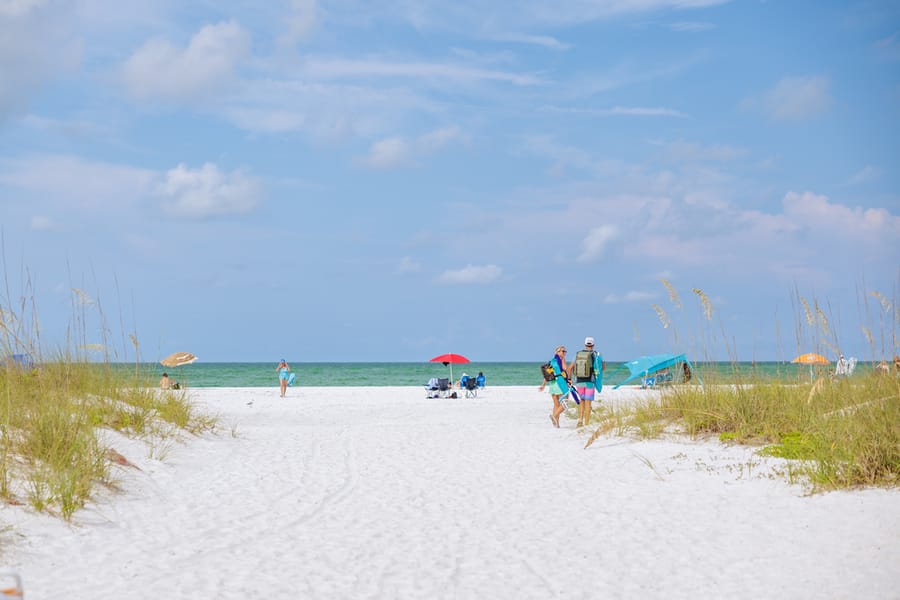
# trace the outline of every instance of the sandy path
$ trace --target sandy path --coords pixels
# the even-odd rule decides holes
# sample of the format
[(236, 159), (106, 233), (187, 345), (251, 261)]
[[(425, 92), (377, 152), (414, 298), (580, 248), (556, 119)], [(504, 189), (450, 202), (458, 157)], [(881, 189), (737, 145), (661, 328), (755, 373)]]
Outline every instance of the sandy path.
[(191, 392), (222, 417), (223, 432), (174, 446), (164, 462), (148, 459), (146, 448), (134, 442), (118, 448), (144, 470), (124, 472), (125, 493), (102, 499), (77, 515), (75, 526), (7, 506), (0, 515), (16, 529), (3, 537), (5, 559), (24, 576), (28, 600), (62, 598), (646, 598), (767, 597), (812, 598), (899, 598), (900, 586), (900, 492), (876, 490), (803, 496), (803, 489), (769, 477), (777, 461), (762, 462), (750, 450), (711, 443), (631, 440), (607, 437), (583, 451), (584, 437), (568, 419), (558, 431), (549, 424), (549, 399), (532, 388), (489, 388), (480, 399), (426, 400), (419, 388), (294, 388), (284, 401), (275, 389), (208, 389)]

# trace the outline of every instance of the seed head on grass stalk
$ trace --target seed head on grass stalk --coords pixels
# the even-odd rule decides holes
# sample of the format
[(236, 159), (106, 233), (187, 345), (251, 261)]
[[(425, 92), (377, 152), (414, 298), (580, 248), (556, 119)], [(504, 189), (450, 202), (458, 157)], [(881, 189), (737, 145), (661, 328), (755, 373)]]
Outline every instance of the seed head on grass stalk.
[(672, 285), (667, 279), (661, 278), (660, 280), (667, 289), (668, 290), (669, 298), (673, 305), (677, 308), (682, 308), (682, 306), (679, 295)]
[(670, 320), (664, 310), (655, 303), (651, 305), (657, 314), (663, 327), (668, 328), (670, 324)]
[(693, 288), (692, 290), (699, 298), (703, 307), (705, 318), (706, 316), (707, 321), (710, 321), (712, 316), (712, 306), (711, 302), (705, 293), (701, 289), (697, 288)]

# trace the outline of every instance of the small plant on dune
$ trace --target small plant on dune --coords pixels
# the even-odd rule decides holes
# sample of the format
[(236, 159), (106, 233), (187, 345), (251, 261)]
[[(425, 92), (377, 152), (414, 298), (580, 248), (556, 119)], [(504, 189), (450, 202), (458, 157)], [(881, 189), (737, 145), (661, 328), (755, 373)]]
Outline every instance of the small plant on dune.
[[(673, 386), (633, 407), (611, 411), (586, 443), (586, 448), (616, 425), (622, 431), (642, 437), (656, 437), (673, 425), (691, 437), (715, 435), (723, 442), (763, 446), (761, 454), (793, 461), (782, 471), (790, 481), (806, 480), (816, 490), (833, 489), (861, 486), (900, 486), (900, 377), (877, 369), (848, 378), (832, 379), (826, 372), (813, 370), (811, 379), (805, 367), (795, 369), (793, 378), (764, 380), (753, 373), (740, 373), (735, 367), (731, 380), (706, 381), (706, 385)], [(808, 300), (797, 293), (797, 349), (815, 348), (839, 353), (837, 339), (827, 312), (816, 299)], [(883, 295), (878, 294), (881, 326), (896, 330), (900, 314)], [(712, 315), (712, 305), (702, 291), (695, 287), (707, 323)], [(881, 335), (881, 340), (893, 340), (896, 353), (896, 335)], [(869, 343), (874, 339), (870, 327), (864, 327)], [(891, 315), (895, 321), (887, 324), (884, 315)]]
[[(108, 447), (101, 441), (104, 428), (137, 437), (152, 438), (150, 442), (165, 448), (165, 440), (184, 432), (197, 433), (215, 428), (216, 419), (198, 412), (185, 393), (159, 393), (153, 387), (149, 373), (143, 373), (136, 357), (133, 371), (117, 365), (108, 354), (107, 329), (99, 304), (80, 289), (73, 288), (73, 321), (70, 326), (68, 347), (51, 355), (41, 352), (34, 301), (22, 298), (15, 306), (8, 302), (0, 308), (0, 357), (23, 355), (30, 358), (21, 365), (5, 358), (0, 368), (0, 498), (12, 503), (20, 493), (35, 510), (54, 512), (68, 520), (91, 496), (96, 485), (114, 488)], [(96, 308), (100, 319), (101, 343), (87, 343), (88, 306)], [(86, 353), (98, 349), (107, 353), (103, 362), (90, 361)], [(139, 347), (136, 336), (130, 335), (136, 353)]]

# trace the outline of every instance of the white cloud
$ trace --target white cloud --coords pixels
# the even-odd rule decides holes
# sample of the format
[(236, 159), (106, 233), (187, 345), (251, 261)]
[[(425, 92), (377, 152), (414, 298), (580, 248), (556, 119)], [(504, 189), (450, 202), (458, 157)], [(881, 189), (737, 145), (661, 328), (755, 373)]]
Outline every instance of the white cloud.
[(720, 161), (730, 161), (740, 158), (746, 154), (746, 150), (733, 146), (717, 144), (705, 145), (680, 140), (672, 142), (664, 142), (667, 157), (673, 160), (691, 162)]
[(693, 33), (705, 31), (713, 29), (716, 27), (714, 24), (706, 22), (697, 22), (687, 21), (685, 22), (677, 22), (669, 24), (669, 28), (673, 31), (682, 32)]
[(605, 224), (590, 230), (582, 242), (582, 250), (577, 259), (580, 262), (590, 262), (603, 258), (610, 243), (618, 237), (618, 230), (615, 225)]
[(0, 183), (24, 190), (41, 197), (44, 202), (85, 209), (115, 210), (138, 199), (148, 190), (156, 175), (153, 171), (127, 166), (85, 160), (77, 157), (60, 155), (48, 155), (0, 162)]
[(41, 88), (60, 74), (76, 71), (80, 64), (83, 52), (82, 46), (67, 24), (70, 16), (66, 6), (49, 6), (46, 2), (22, 0), (0, 0), (0, 75), (0, 121), (9, 116), (27, 110), (31, 99)]
[(371, 146), (368, 154), (360, 160), (361, 163), (373, 168), (389, 168), (409, 166), (413, 166), (417, 164), (416, 158), (431, 154), (438, 151), (452, 142), (469, 140), (456, 126), (433, 131), (411, 140), (400, 137), (392, 137), (377, 141)]
[(0, 17), (21, 17), (41, 7), (47, 3), (47, 0), (2, 0), (0, 3)]
[(368, 166), (375, 168), (386, 168), (410, 165), (414, 163), (412, 148), (413, 144), (399, 137), (395, 137), (377, 141), (371, 147), (367, 156), (362, 159), (362, 162)]
[(306, 39), (317, 25), (318, 17), (317, 3), (316, 0), (290, 0), (290, 9), (288, 13), (284, 18), (285, 33), (279, 37), (278, 42), (283, 45), (292, 46)]
[(545, 106), (540, 109), (544, 111), (565, 114), (570, 114), (584, 116), (610, 117), (617, 116), (652, 117), (664, 117), (687, 118), (687, 114), (672, 108), (658, 107), (636, 107), (616, 106), (609, 108), (603, 108), (591, 109), (568, 107)]
[(886, 38), (879, 40), (874, 45), (884, 58), (889, 61), (900, 61), (900, 31), (899, 31)]
[(391, 62), (380, 60), (358, 60), (319, 58), (307, 61), (300, 70), (304, 75), (318, 79), (361, 78), (370, 78), (381, 79), (392, 78), (428, 80), (433, 84), (448, 86), (488, 81), (500, 82), (520, 86), (532, 86), (542, 84), (543, 80), (537, 76), (490, 69), (486, 69), (462, 65), (419, 62)]
[(186, 100), (196, 98), (219, 89), (230, 81), (239, 62), (247, 55), (250, 45), (249, 35), (234, 21), (205, 26), (194, 35), (185, 49), (180, 49), (164, 39), (155, 39), (147, 42), (128, 59), (123, 67), (123, 79), (129, 92), (133, 97), (143, 100), (158, 98), (174, 100)]
[[(781, 79), (772, 90), (764, 94), (760, 102), (763, 109), (773, 118), (777, 120), (800, 120), (813, 118), (824, 113), (830, 108), (832, 101), (829, 91), (830, 83), (829, 78), (818, 76), (807, 76), (803, 77), (786, 77)], [(750, 100), (749, 105), (753, 105), (756, 101)]]
[(571, 49), (571, 45), (560, 41), (553, 37), (544, 35), (538, 35), (514, 33), (497, 34), (491, 38), (492, 40), (536, 45), (558, 51)]
[(157, 189), (157, 195), (161, 198), (163, 208), (170, 216), (198, 219), (210, 217), (246, 213), (255, 208), (261, 199), (263, 191), (260, 183), (242, 171), (238, 170), (231, 173), (222, 173), (215, 164), (207, 163), (199, 169), (192, 170), (181, 164), (166, 173), (165, 180)]
[(31, 222), (31, 229), (37, 231), (50, 231), (58, 229), (58, 225), (51, 219), (45, 216), (37, 215), (32, 217)]
[(876, 180), (882, 175), (882, 170), (879, 168), (871, 165), (867, 165), (862, 169), (853, 175), (847, 182), (854, 185), (866, 183)]
[(603, 302), (607, 304), (628, 303), (647, 302), (655, 298), (656, 294), (648, 292), (634, 291), (629, 291), (623, 295), (609, 294), (604, 298)]
[(495, 265), (476, 266), (468, 265), (462, 269), (446, 271), (437, 278), (438, 283), (453, 285), (460, 284), (487, 284), (498, 280), (502, 275), (502, 269)]
[(422, 267), (421, 263), (408, 256), (404, 256), (401, 260), (398, 268), (398, 272), (403, 273), (412, 273), (421, 271)]
[(832, 204), (827, 197), (809, 192), (788, 192), (783, 201), (785, 218), (802, 224), (821, 233), (826, 240), (834, 234), (865, 239), (886, 235), (900, 238), (900, 217), (892, 214), (884, 208), (874, 208), (864, 209), (859, 207), (853, 208), (840, 204)]

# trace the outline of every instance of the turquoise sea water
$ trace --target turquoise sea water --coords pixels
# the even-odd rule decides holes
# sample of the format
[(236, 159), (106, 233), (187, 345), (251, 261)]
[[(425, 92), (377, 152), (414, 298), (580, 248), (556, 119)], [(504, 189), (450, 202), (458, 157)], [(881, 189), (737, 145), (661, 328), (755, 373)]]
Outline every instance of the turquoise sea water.
[[(431, 377), (449, 377), (450, 369), (438, 363), (290, 363), (297, 376), (295, 385), (339, 387), (350, 386), (424, 386)], [(158, 377), (165, 371), (172, 377), (190, 387), (277, 387), (276, 363), (230, 363), (197, 363), (172, 369), (150, 364), (144, 365), (144, 369)], [(703, 378), (718, 382), (738, 379), (760, 381), (809, 379), (810, 367), (778, 362), (736, 363), (695, 363), (695, 371)], [(453, 378), (457, 381), (464, 372), (474, 375), (481, 371), (485, 373), (487, 385), (510, 386), (539, 385), (541, 380), (538, 362), (484, 362), (453, 366)], [(615, 385), (628, 377), (628, 370), (620, 363), (608, 362), (603, 385)], [(854, 377), (872, 370), (867, 364), (858, 364)], [(134, 364), (121, 367), (133, 369)], [(822, 368), (827, 371), (831, 366)]]

